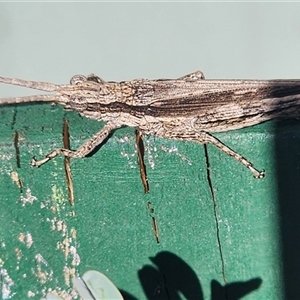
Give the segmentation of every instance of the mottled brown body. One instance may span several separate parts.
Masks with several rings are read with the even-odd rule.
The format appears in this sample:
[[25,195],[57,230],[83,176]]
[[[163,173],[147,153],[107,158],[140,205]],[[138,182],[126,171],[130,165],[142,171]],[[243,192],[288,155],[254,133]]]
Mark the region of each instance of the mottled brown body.
[[0,104],[12,104],[30,102],[54,102],[62,105],[67,109],[76,111],[83,116],[101,121],[106,121],[105,127],[76,151],[65,149],[56,149],[39,162],[33,159],[32,165],[39,166],[59,154],[69,157],[81,157],[85,156],[106,139],[111,131],[122,126],[128,126],[136,128],[144,134],[151,134],[166,138],[193,141],[201,143],[211,143],[243,164],[251,170],[255,177],[263,177],[264,173],[255,169],[249,161],[223,144],[210,133],[234,130],[257,124],[274,118],[293,117],[300,115],[300,80],[205,80],[203,74],[199,71],[174,80],[166,79],[153,80],[139,79],[123,82],[106,82],[94,75],[86,77],[79,75],[73,76],[69,85],[59,85],[0,77],[0,82],[23,86],[56,93],[52,94],[5,99],[0,99]]

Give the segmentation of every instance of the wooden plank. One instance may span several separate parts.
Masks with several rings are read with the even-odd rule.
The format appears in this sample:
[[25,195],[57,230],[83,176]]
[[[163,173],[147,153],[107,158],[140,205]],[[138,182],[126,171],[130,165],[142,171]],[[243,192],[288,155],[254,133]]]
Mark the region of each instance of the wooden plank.
[[[69,120],[71,148],[76,148],[104,124],[81,118],[75,113],[46,105],[30,105],[19,107],[1,107],[0,180],[1,207],[0,216],[1,269],[8,272],[2,284],[19,298],[25,298],[32,292],[38,300],[50,288],[61,294],[72,295],[71,278],[91,269],[99,270],[107,276],[125,293],[139,299],[162,299],[166,293],[173,294],[176,290],[195,299],[224,299],[224,286],[228,284],[230,295],[247,295],[242,299],[280,299],[282,286],[280,278],[281,264],[280,260],[278,211],[276,195],[276,170],[274,160],[272,122],[244,130],[218,135],[220,139],[251,160],[257,167],[266,169],[266,178],[262,180],[254,179],[248,170],[210,145],[208,147],[211,180],[215,199],[216,211],[207,177],[206,162],[203,146],[198,144],[173,141],[144,136],[145,160],[151,193],[145,194],[140,177],[135,146],[135,134],[133,129],[121,129],[97,152],[91,157],[71,161],[75,200],[75,207],[69,205],[67,188],[62,157],[57,158],[38,169],[32,168],[29,164],[32,156],[41,157],[54,148],[62,146],[62,129],[64,117]],[[150,200],[152,204],[160,235],[160,245],[156,241],[147,204]],[[17,165],[14,138],[16,130],[19,134],[20,169]],[[20,179],[23,186],[21,190],[16,178]],[[9,286],[9,278],[15,283]]]

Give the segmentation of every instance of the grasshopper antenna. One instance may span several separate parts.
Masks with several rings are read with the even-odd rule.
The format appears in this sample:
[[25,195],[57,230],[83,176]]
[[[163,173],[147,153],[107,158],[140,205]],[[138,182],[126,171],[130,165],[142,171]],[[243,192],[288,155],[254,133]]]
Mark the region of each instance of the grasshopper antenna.
[[[10,84],[12,85],[35,89],[38,90],[42,91],[53,92],[58,91],[61,86],[47,82],[32,81],[13,78],[4,77],[0,77],[0,83]],[[41,95],[37,95],[27,96],[8,98],[0,98],[0,104],[15,104],[19,103],[38,102],[59,102],[59,98],[57,95],[49,94],[43,94]]]

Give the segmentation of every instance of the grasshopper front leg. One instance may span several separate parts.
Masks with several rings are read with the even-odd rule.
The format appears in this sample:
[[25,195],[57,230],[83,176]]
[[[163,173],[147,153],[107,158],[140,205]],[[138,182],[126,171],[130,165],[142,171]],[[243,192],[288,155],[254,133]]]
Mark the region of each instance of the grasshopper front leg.
[[81,158],[86,156],[90,153],[107,138],[112,131],[120,127],[120,125],[109,122],[102,128],[102,129],[86,142],[82,145],[75,151],[70,150],[62,148],[58,148],[54,150],[50,153],[43,159],[39,160],[37,160],[34,158],[32,159],[31,164],[32,166],[39,167],[55,157],[59,155],[62,155],[66,157],[73,158]]

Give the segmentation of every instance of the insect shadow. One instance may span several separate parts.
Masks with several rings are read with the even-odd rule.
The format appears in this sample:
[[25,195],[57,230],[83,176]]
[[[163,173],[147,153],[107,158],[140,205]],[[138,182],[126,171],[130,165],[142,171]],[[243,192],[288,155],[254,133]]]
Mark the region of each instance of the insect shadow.
[[[149,257],[153,265],[145,265],[142,269],[138,271],[138,276],[147,299],[152,300],[179,300],[183,299],[192,300],[203,300],[204,298],[201,284],[194,270],[183,260],[175,254],[167,251],[159,252],[155,257]],[[262,282],[261,278],[254,278],[247,281],[235,282],[223,285],[215,280],[211,280],[211,300],[238,300],[256,290],[261,286]],[[139,299],[124,290],[120,290],[125,300],[134,300]]]

